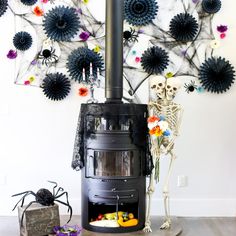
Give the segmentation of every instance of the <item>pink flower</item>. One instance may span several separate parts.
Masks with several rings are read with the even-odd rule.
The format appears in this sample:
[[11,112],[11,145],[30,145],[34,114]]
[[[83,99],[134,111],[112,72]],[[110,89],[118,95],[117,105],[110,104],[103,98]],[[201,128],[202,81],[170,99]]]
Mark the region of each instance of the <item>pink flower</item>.
[[220,33],[220,38],[223,39],[227,36],[225,35],[227,34],[223,33],[221,35]]
[[136,57],[135,60],[136,63],[138,63],[142,60],[141,59],[140,57]]
[[25,80],[27,81],[24,81],[24,85],[30,85],[30,81],[29,80]]
[[42,3],[48,3],[48,0],[41,0]]

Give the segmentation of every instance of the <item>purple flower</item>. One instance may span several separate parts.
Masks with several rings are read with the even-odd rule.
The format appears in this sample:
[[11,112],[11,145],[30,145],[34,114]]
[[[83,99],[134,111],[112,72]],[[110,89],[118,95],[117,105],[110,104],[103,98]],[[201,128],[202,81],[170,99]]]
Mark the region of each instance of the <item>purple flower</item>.
[[143,29],[139,29],[138,32],[140,34],[144,33],[144,30]]
[[83,32],[78,36],[80,37],[82,41],[87,41],[90,36],[90,33],[85,31]]
[[57,236],[78,236],[82,230],[82,228],[80,228],[80,227],[76,225],[72,226],[64,225],[65,226],[60,227],[62,226],[56,226],[53,228],[54,234],[55,232]]
[[217,31],[221,33],[223,33],[227,31],[228,29],[229,28],[225,25],[219,25],[221,26],[217,26]]
[[17,51],[11,50],[10,49],[7,55],[7,58],[11,59],[15,59],[17,56]]
[[35,60],[31,61],[31,65],[36,65],[37,64],[37,60],[33,59]]
[[199,0],[192,0],[192,2],[196,4],[197,2],[198,4]]
[[82,9],[81,8],[77,8],[76,11],[77,13],[82,14]]

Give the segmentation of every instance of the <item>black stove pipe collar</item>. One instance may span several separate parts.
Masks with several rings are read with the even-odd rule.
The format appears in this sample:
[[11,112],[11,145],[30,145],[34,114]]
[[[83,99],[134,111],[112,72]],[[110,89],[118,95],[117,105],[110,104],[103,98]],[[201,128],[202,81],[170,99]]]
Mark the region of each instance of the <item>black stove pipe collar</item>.
[[121,103],[123,95],[123,30],[124,0],[106,0],[106,53],[105,57],[106,71],[106,85],[105,89],[106,103]]

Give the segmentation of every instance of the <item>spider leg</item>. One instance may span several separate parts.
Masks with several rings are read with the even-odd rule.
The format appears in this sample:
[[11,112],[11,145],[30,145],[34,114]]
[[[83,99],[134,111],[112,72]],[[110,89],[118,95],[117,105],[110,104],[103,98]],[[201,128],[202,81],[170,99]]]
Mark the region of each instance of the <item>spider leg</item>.
[[57,62],[59,58],[58,57],[57,55],[52,55],[52,57],[55,61],[56,62]]
[[51,45],[50,53],[51,51],[51,54],[55,53],[55,47],[54,49]]
[[12,211],[14,211],[17,206],[20,202],[21,201],[22,201],[21,206],[22,207],[23,206],[25,197],[31,194],[36,197],[36,194],[32,191],[26,191],[24,192],[12,195],[12,197],[18,196],[24,194],[24,196],[22,196],[22,198],[17,202]]
[[21,204],[21,208],[24,204],[25,197],[26,197],[31,193],[26,193],[23,197],[22,195],[22,199],[21,197],[20,199],[16,204],[12,210],[13,212],[17,206],[20,202],[21,201],[22,201]]
[[53,188],[53,196],[55,196],[55,189],[57,188],[58,184],[56,182],[52,181],[47,181],[50,183],[54,184],[55,186]]
[[61,187],[59,187],[55,195],[53,196],[57,197],[57,196],[60,191],[64,191],[65,190]]
[[30,193],[35,196],[37,195],[32,191],[26,191],[24,192],[20,192],[22,193],[15,194],[10,197],[13,197],[18,196],[23,194]]
[[[61,195],[55,196],[55,200],[56,199],[64,195],[66,195],[66,200],[68,205],[70,205],[69,202],[68,197],[68,193],[66,192],[62,192],[64,193],[59,194]],[[69,209],[68,210],[69,212]]]
[[70,212],[70,216],[68,221],[66,222],[69,223],[70,222],[72,215],[72,207],[70,205],[59,200],[55,200],[55,201],[60,203],[66,206],[68,206],[68,208]]
[[23,226],[23,220],[25,212],[33,203],[38,203],[35,201],[33,201],[29,203],[26,207],[22,213],[21,221],[20,225]]

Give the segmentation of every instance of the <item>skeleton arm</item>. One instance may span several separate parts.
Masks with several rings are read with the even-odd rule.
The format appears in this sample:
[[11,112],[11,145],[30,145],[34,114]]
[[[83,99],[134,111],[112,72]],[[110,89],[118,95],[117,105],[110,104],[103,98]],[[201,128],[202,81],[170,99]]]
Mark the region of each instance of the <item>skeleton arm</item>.
[[173,112],[179,113],[178,115],[178,119],[176,121],[176,126],[175,130],[173,134],[173,136],[165,150],[167,152],[165,153],[169,153],[172,150],[176,139],[179,135],[180,127],[182,122],[183,112],[184,111],[182,107],[178,104],[176,104],[175,111]]

